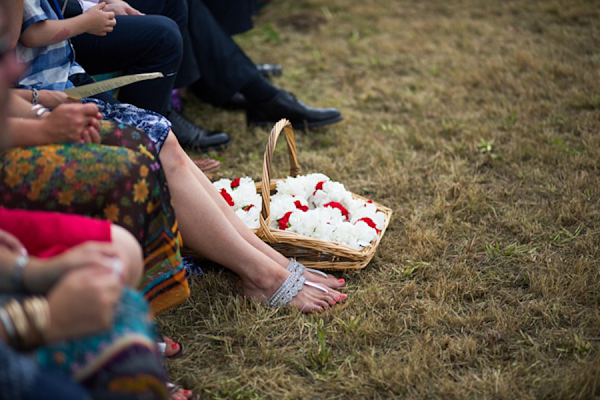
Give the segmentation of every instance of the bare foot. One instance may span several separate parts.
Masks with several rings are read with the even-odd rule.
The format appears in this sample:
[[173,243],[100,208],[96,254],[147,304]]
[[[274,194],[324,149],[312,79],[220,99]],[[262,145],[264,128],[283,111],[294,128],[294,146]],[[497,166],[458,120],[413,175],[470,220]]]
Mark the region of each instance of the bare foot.
[[[323,281],[333,284],[330,278],[325,278],[317,274],[309,273],[311,278],[306,280],[314,283],[322,287],[324,290],[311,286],[305,284],[302,288],[289,304],[301,311],[307,313],[322,311],[338,303],[346,300],[347,296],[328,286],[324,288]],[[262,281],[258,285],[246,280],[242,280],[242,286],[244,295],[249,298],[265,303],[281,285],[285,280],[289,276],[290,272],[282,268],[276,272],[262,277]],[[322,282],[317,282],[319,276]],[[341,286],[340,281],[336,283]]]
[[172,400],[192,400],[200,398],[196,395],[194,395],[192,391],[180,388],[175,388],[170,394],[169,399]]
[[342,278],[338,278],[328,273],[326,278],[323,275],[306,270],[302,275],[310,281],[316,283],[327,288],[337,289],[343,287],[345,284],[345,280]]
[[181,344],[168,337],[164,335],[162,335],[163,340],[166,346],[165,347],[165,357],[170,358],[175,357],[181,354],[182,350],[183,350]]

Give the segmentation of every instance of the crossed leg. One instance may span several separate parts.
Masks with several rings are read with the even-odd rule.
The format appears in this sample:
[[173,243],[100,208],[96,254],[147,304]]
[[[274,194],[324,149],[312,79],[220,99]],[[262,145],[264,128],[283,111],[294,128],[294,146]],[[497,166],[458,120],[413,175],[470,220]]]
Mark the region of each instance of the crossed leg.
[[[232,270],[241,277],[244,295],[265,302],[285,280],[290,273],[285,268],[289,262],[284,256],[277,252],[254,235],[227,205],[210,182],[181,148],[174,135],[170,133],[161,150],[160,157],[168,182],[175,211],[178,218],[180,231],[187,246],[204,256]],[[343,285],[343,280],[339,281],[330,275],[326,278],[309,272],[305,272],[307,279],[327,288],[327,293],[316,288],[305,286],[292,301],[291,305],[305,312],[320,311],[347,297],[336,290]]]

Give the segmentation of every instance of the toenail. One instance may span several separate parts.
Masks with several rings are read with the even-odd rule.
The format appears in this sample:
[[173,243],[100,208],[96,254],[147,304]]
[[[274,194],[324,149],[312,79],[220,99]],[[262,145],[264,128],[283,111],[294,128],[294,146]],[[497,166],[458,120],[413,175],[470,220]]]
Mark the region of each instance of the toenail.
[[340,296],[338,296],[338,298],[337,296],[335,300],[338,301],[340,300]]
[[341,278],[337,281],[340,283],[344,283],[346,281],[342,278]]
[[172,349],[176,349],[180,346],[176,343],[172,343],[171,345]]
[[342,298],[345,299],[347,298],[347,295],[345,294],[341,294]]

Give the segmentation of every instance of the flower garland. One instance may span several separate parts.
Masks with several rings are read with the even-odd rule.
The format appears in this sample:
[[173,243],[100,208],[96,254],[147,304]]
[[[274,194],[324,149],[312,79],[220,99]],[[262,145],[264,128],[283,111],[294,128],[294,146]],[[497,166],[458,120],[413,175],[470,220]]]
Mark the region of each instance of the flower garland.
[[[367,247],[376,240],[385,223],[385,214],[379,211],[372,202],[353,198],[341,183],[332,181],[324,174],[310,174],[305,176],[291,177],[277,182],[277,191],[271,198],[270,209],[271,213],[270,226],[274,229],[286,230],[310,237],[344,244],[356,249]],[[254,229],[259,228],[259,217],[262,207],[261,197],[256,191],[254,181],[248,177],[233,179],[222,179],[213,183],[226,201],[249,228]]]

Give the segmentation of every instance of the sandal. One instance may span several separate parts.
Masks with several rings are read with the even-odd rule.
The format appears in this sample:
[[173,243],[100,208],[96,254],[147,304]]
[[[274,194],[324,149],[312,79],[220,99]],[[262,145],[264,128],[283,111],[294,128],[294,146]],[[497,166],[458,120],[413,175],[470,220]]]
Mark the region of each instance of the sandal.
[[193,394],[191,390],[186,390],[175,384],[171,382],[166,382],[166,386],[169,393],[169,400],[199,400],[200,398],[198,394]]
[[[167,358],[175,358],[180,356],[183,352],[184,348],[183,344],[172,339],[164,335],[162,335],[164,341],[160,342],[161,341],[157,342],[159,351],[161,354]],[[167,347],[169,347],[173,350],[176,352],[167,356],[166,353]]]
[[302,275],[305,270],[322,275],[327,276],[327,275],[320,271],[306,268],[305,266],[299,263],[294,259],[290,258],[290,262],[286,268],[291,273],[282,284],[268,300],[268,305],[272,307],[283,306],[287,305],[298,293],[305,285],[316,288],[328,294],[328,290],[315,283],[309,281]]

